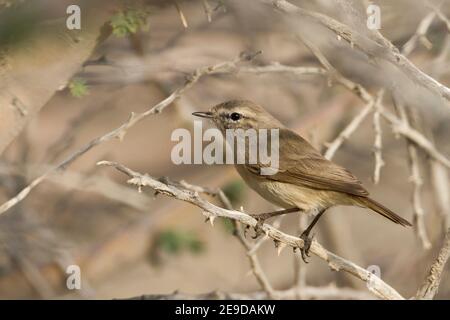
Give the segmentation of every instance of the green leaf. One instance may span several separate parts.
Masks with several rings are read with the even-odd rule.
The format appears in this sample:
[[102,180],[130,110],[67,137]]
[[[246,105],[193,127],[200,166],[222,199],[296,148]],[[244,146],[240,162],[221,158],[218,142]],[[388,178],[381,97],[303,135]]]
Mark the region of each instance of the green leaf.
[[68,85],[71,95],[77,98],[80,98],[87,95],[89,92],[88,87],[85,80],[81,79],[72,79]]
[[243,199],[245,195],[245,186],[242,180],[236,180],[234,181],[229,183],[222,188],[223,191],[233,205],[240,203]]
[[235,226],[232,220],[228,218],[226,218],[220,217],[219,220],[227,233],[232,234],[235,230]]
[[197,235],[191,232],[179,230],[173,230],[169,229],[161,232],[158,236],[156,240],[156,247],[162,250],[171,254],[178,254],[184,251],[188,251],[192,253],[201,253],[204,249],[204,244]]
[[118,12],[110,18],[110,24],[112,28],[112,32],[114,36],[120,37],[124,37],[130,34],[134,34],[140,29],[144,29],[147,24],[147,20],[149,12],[145,10],[130,9],[126,9]]

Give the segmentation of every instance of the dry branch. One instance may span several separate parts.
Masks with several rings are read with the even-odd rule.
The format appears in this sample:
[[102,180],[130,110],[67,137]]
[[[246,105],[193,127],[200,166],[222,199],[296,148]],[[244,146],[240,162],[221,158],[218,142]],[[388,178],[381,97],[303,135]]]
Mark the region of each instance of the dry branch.
[[207,21],[210,22],[212,21],[212,9],[209,3],[208,4],[208,0],[202,0],[202,4],[205,12],[206,18],[207,16]]
[[[165,183],[146,174],[142,175],[118,163],[106,161],[101,161],[97,165],[111,166],[124,173],[130,177],[127,183],[141,187],[146,186],[152,188],[158,193],[190,203],[202,209],[205,216],[210,219],[220,217],[232,219],[254,228],[258,226],[258,221],[249,215],[239,211],[224,209],[214,205],[200,197],[198,193],[190,190],[184,189]],[[368,289],[377,296],[383,299],[404,299],[398,292],[378,277],[372,273],[350,261],[336,255],[323,248],[318,242],[314,240],[309,251],[328,263],[329,267],[333,270],[346,272],[366,282]],[[301,239],[284,233],[268,224],[265,223],[259,228],[269,237],[277,243],[282,243],[287,246],[294,248],[302,248],[304,243]]]
[[380,179],[381,171],[382,168],[385,164],[382,155],[382,131],[380,119],[380,115],[382,111],[382,107],[383,91],[381,91],[377,96],[374,107],[375,110],[373,116],[373,123],[375,135],[373,150],[375,161],[375,166],[374,170],[373,179],[374,184],[378,184]]
[[375,102],[376,101],[372,100],[355,116],[352,120],[339,134],[327,147],[329,147],[325,153],[325,158],[330,159],[334,156],[336,152],[346,140],[350,138],[350,137],[366,118],[374,108]]
[[426,36],[428,30],[436,16],[436,12],[430,12],[423,18],[414,34],[404,45],[402,49],[402,54],[407,56],[417,47],[418,41],[428,49],[431,49],[432,45]]
[[359,33],[342,23],[326,15],[301,8],[294,5],[284,0],[253,0],[270,5],[279,11],[287,14],[291,14],[307,19],[324,26],[349,43],[354,48],[356,48],[370,57],[375,57],[383,59],[394,65],[404,72],[410,79],[438,95],[450,101],[450,88],[449,88],[420,70],[409,60],[387,39],[379,33],[375,32],[373,34],[374,39]]
[[432,265],[428,276],[423,284],[419,289],[416,295],[416,299],[433,299],[438,292],[439,286],[444,268],[446,263],[450,256],[450,229],[448,229],[445,236],[444,242],[436,260],[433,265]]
[[[316,46],[304,39],[301,39],[317,58],[319,61],[329,73],[333,80],[340,84],[352,92],[368,105],[364,108],[344,130],[350,131],[342,133],[338,137],[332,142],[325,155],[331,158],[340,146],[359,126],[370,111],[370,110],[375,104],[376,98],[370,94],[368,90],[361,85],[343,76],[336,70],[332,66]],[[433,143],[429,140],[421,133],[405,123],[395,115],[382,107],[381,100],[378,109],[382,117],[390,123],[394,132],[403,136],[420,148],[432,158],[450,170],[450,160],[437,150]]]
[[[413,184],[412,200],[414,217],[413,222],[416,234],[420,241],[423,248],[426,249],[431,249],[431,244],[427,235],[424,217],[426,215],[422,205],[421,193],[423,182],[420,167],[420,161],[418,155],[418,150],[414,144],[407,140],[407,147],[410,170],[411,173],[410,180]],[[411,123],[410,119],[410,115],[404,105],[396,101],[394,104],[400,117],[406,126],[410,127]]]

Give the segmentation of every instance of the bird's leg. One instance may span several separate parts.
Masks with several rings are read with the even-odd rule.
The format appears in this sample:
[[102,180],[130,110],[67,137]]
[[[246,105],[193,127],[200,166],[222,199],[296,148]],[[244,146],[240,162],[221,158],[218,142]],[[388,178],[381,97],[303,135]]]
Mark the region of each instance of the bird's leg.
[[309,257],[309,250],[312,242],[312,238],[309,235],[312,229],[326,210],[327,209],[322,209],[314,218],[312,222],[309,225],[302,233],[300,237],[304,242],[303,247],[300,249],[302,258],[305,263],[309,263],[308,262],[306,257]]
[[296,207],[292,208],[281,210],[270,212],[260,214],[250,215],[257,220],[257,223],[254,229],[255,231],[255,235],[251,238],[255,239],[259,237],[262,233],[261,227],[265,221],[266,220],[273,217],[282,215],[294,212],[300,211],[300,209]]

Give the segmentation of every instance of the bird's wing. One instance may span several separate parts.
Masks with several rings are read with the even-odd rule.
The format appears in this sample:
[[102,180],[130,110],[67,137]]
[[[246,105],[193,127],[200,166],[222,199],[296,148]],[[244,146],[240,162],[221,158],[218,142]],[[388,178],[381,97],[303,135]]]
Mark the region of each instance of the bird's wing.
[[[265,175],[266,178],[276,181],[299,185],[315,189],[335,191],[365,197],[369,194],[360,181],[350,172],[346,169],[326,159],[305,140],[301,137],[292,131],[287,129],[280,129],[280,136],[279,165],[278,172],[272,175]],[[261,166],[257,164],[254,165],[250,164],[245,166],[251,173],[260,175]]]

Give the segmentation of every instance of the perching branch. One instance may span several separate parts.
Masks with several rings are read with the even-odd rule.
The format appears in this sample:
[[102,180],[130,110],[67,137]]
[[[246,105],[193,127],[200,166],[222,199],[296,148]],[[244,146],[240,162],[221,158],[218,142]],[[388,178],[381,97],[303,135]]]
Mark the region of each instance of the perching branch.
[[[146,186],[152,188],[158,193],[190,203],[202,209],[205,216],[211,220],[213,220],[217,217],[229,218],[240,222],[243,224],[254,228],[258,226],[258,221],[254,218],[247,214],[242,212],[220,208],[201,198],[198,193],[172,185],[164,183],[146,174],[143,175],[128,168],[118,163],[106,161],[101,161],[97,165],[111,166],[122,172],[130,177],[128,181],[129,184],[135,185],[139,188]],[[378,277],[372,273],[350,261],[338,256],[322,247],[317,241],[313,240],[310,251],[318,257],[327,262],[330,268],[336,271],[343,271],[349,273],[365,282],[370,291],[382,299],[404,299],[398,292]],[[304,244],[302,239],[286,234],[279,230],[268,224],[263,223],[260,230],[277,243],[281,243],[294,249],[302,248]]]

